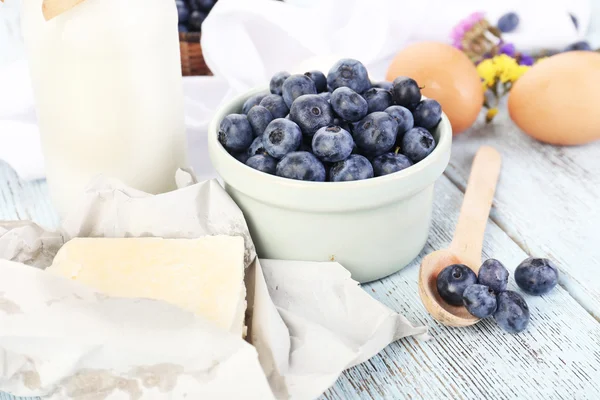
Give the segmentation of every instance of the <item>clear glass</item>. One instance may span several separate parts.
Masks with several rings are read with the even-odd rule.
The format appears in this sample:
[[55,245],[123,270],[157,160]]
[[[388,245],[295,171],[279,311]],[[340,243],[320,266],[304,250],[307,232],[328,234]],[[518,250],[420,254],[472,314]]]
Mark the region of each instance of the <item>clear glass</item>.
[[93,178],[100,174],[116,178],[137,189],[154,194],[174,190],[176,169],[187,165],[181,69],[176,7],[173,0],[87,0],[50,21],[45,21],[42,15],[42,0],[23,0],[22,25],[32,78],[50,194],[61,217],[65,215]]

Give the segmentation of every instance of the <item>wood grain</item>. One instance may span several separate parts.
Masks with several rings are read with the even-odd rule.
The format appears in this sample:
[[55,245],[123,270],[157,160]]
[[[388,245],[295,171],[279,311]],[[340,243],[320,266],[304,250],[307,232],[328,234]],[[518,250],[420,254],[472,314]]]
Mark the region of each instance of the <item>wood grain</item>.
[[491,217],[525,252],[533,256],[548,257],[556,261],[562,273],[560,284],[594,316],[600,319],[600,251],[598,240],[600,229],[600,141],[583,146],[561,147],[544,144],[525,135],[502,113],[494,124],[487,127],[481,123],[473,129],[455,138],[452,151],[452,158],[446,174],[460,189],[464,190],[471,160],[478,147],[484,144],[493,146],[499,150],[504,158],[502,174],[497,190]]

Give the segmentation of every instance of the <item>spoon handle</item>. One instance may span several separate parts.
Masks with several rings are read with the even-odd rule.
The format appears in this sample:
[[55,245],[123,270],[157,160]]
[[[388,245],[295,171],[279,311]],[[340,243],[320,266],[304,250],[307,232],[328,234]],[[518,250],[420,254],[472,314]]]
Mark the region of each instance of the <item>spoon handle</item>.
[[481,264],[481,257],[485,230],[487,223],[501,167],[501,156],[497,150],[488,146],[482,146],[477,152],[473,162],[459,218],[452,243],[451,248],[455,254],[459,255],[463,262],[477,273]]

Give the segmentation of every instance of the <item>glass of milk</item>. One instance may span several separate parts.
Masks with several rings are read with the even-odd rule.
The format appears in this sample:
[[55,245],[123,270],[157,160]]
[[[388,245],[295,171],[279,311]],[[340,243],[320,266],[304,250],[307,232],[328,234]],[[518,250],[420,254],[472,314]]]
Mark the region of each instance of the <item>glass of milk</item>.
[[182,84],[176,8],[174,0],[86,0],[47,22],[42,15],[42,0],[23,0],[22,27],[31,71],[50,194],[59,213],[63,218],[93,178],[100,174],[119,179],[130,186],[154,194],[175,189],[174,175],[177,169],[187,165]]

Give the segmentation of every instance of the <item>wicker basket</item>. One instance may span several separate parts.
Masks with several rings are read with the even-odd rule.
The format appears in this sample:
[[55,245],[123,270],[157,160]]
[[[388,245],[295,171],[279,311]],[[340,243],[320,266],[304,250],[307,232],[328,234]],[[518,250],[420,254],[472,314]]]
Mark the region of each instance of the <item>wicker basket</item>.
[[183,76],[213,75],[212,74],[205,62],[200,42],[200,33],[195,32],[191,33],[179,33],[182,71]]

